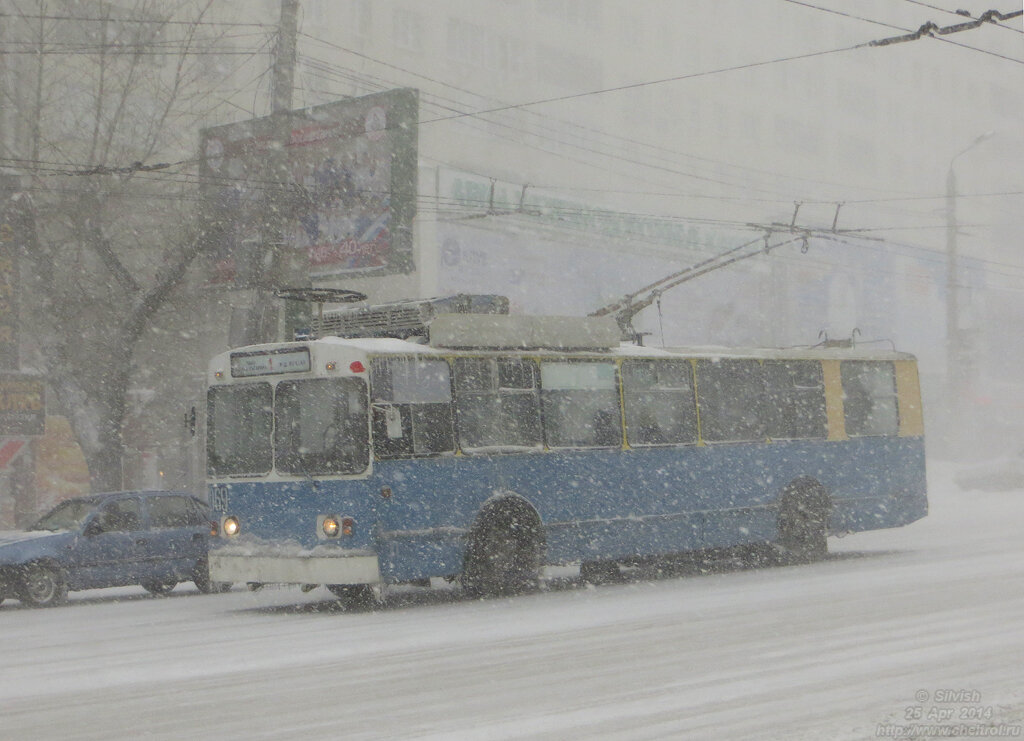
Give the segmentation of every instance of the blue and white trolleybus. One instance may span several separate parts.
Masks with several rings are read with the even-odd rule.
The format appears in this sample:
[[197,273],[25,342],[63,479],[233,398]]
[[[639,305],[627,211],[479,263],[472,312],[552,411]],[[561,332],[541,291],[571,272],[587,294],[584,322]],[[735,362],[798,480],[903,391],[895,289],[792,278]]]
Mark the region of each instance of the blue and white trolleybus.
[[769,544],[802,558],[824,556],[828,535],[902,526],[927,515],[923,418],[915,357],[904,353],[853,346],[794,349],[651,348],[619,343],[619,328],[611,318],[549,318],[486,314],[437,314],[429,324],[429,338],[326,338],[243,347],[216,356],[209,368],[207,434],[209,501],[220,517],[220,535],[209,556],[211,579],[223,582],[325,585],[341,598],[364,599],[378,586],[447,577],[479,596],[512,593],[536,584],[545,565],[581,563],[584,569],[638,558],[750,544]]

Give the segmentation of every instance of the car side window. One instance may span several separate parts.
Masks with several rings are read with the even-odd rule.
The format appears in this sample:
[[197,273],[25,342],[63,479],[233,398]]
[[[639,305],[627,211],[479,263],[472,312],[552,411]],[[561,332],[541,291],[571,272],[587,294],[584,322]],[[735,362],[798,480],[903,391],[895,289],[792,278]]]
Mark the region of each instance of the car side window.
[[189,527],[202,523],[197,518],[187,498],[183,496],[159,496],[148,500],[150,526],[156,529]]
[[190,507],[192,522],[189,524],[203,526],[208,525],[211,520],[211,516],[208,506],[194,499],[188,499]]
[[140,503],[138,499],[131,498],[113,501],[107,504],[102,508],[97,519],[99,532],[128,532],[140,529]]

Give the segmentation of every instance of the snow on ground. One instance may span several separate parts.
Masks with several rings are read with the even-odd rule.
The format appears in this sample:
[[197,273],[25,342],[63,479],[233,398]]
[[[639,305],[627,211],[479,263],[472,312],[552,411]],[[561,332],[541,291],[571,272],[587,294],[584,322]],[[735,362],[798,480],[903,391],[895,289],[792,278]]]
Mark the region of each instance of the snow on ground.
[[811,565],[693,574],[589,588],[559,582],[541,594],[483,602],[462,601],[454,591],[397,591],[378,612],[346,613],[336,608],[321,588],[308,594],[290,588],[203,596],[182,585],[168,598],[151,597],[138,588],[73,594],[70,606],[33,611],[12,600],[0,609],[0,738],[13,739],[219,738],[616,739],[820,739],[928,738],[1000,733],[1009,738],[1024,735],[1024,492],[960,492],[950,482],[953,468],[938,464],[931,468],[931,515],[908,528],[830,539],[831,558]]

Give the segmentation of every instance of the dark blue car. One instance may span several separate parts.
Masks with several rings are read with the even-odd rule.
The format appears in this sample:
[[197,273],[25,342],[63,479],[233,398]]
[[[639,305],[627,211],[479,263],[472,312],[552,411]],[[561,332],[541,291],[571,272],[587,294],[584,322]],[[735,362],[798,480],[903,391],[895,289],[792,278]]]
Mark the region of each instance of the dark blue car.
[[0,601],[11,596],[34,606],[50,606],[64,602],[69,591],[139,584],[153,594],[166,594],[180,582],[193,581],[201,592],[222,591],[227,585],[210,583],[207,562],[207,547],[211,531],[211,519],[207,506],[202,500],[183,492],[153,491],[128,491],[79,497],[61,502],[27,531],[0,533]]

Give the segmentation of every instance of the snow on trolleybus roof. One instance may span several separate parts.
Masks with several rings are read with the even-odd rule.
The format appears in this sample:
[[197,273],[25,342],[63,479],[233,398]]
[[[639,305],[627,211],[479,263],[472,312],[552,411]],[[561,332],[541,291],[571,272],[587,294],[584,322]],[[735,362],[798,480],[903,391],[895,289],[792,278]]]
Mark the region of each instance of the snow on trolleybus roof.
[[590,317],[460,314],[438,314],[431,320],[429,338],[403,339],[384,337],[327,337],[302,341],[267,343],[235,349],[215,356],[210,365],[210,384],[224,382],[228,373],[234,379],[256,376],[304,374],[329,364],[342,376],[353,372],[349,366],[370,356],[389,355],[452,355],[520,352],[538,356],[569,353],[580,356],[714,359],[718,358],[777,359],[819,359],[826,357],[854,360],[912,360],[913,355],[874,343],[828,342],[812,346],[787,348],[702,346],[648,347],[620,341],[617,324],[610,317]]

